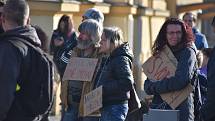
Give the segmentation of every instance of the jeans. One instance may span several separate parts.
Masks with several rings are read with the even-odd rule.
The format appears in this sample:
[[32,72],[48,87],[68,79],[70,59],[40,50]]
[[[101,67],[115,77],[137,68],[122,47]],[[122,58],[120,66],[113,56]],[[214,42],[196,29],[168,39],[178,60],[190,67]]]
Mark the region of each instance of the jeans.
[[113,105],[107,106],[103,108],[102,107],[101,114],[101,120],[99,121],[125,121],[128,111],[128,104],[116,104],[118,105]]
[[68,107],[67,111],[65,112],[63,118],[62,116],[62,121],[99,121],[100,117],[89,116],[81,118],[78,117],[79,107],[79,105],[77,104],[70,104]]
[[62,118],[62,121],[79,121],[78,117],[79,105],[77,104],[69,104],[67,111],[66,110]]

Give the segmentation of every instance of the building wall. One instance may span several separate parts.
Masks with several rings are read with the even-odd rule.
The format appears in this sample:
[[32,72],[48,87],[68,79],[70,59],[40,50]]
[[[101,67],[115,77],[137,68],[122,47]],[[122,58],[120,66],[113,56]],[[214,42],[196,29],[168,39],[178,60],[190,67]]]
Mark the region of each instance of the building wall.
[[30,15],[31,20],[31,24],[34,25],[39,25],[46,33],[49,37],[49,40],[52,33],[52,31],[54,27],[54,23],[56,23],[53,18],[53,16],[41,15],[42,16],[38,15]]
[[197,3],[201,3],[205,0],[177,0],[177,5],[181,5],[190,4]]

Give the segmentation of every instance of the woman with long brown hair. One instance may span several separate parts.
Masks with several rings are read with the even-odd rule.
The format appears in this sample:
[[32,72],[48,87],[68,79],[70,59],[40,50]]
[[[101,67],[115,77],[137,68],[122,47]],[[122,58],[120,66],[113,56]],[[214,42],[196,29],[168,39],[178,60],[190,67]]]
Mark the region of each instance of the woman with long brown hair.
[[[163,108],[161,109],[172,109],[169,104],[165,103],[161,98],[161,94],[176,91],[178,91],[185,88],[186,87],[191,83],[191,79],[193,78],[193,73],[195,68],[196,56],[195,51],[196,49],[194,45],[194,41],[191,28],[185,25],[185,24],[182,20],[175,18],[169,18],[171,19],[167,19],[161,28],[159,33],[152,48],[153,57],[159,55],[166,45],[167,46],[168,46],[175,57],[177,61],[176,71],[174,76],[163,78],[165,79],[157,80],[153,80],[147,79],[144,84],[144,88],[147,94],[152,95],[154,95],[152,102],[153,103],[149,106],[152,108],[157,109]],[[180,104],[176,107],[176,110],[179,110],[180,114],[179,118],[181,119],[178,121],[193,121],[194,119],[194,115],[193,92],[189,93],[187,98]]]

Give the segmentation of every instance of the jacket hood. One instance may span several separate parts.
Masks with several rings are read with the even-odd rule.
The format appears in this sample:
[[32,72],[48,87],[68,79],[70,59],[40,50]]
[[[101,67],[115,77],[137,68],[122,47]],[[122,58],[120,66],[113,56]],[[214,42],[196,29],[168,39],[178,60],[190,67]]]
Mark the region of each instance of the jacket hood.
[[132,62],[133,58],[133,53],[130,47],[129,48],[129,44],[127,42],[121,45],[121,46],[117,48],[111,53],[110,57],[113,58],[117,56],[124,56],[128,57]]
[[41,46],[41,42],[37,34],[35,29],[29,25],[27,26],[21,26],[11,30],[9,30],[5,32],[1,35],[0,36],[1,37],[7,38],[8,36],[8,38],[15,37],[26,39],[28,41],[32,44],[36,46]]

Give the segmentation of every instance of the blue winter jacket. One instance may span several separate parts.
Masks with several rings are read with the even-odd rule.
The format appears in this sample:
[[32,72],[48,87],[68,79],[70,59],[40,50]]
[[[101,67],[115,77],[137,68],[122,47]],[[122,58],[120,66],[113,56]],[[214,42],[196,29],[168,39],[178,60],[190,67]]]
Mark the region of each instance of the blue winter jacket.
[[195,37],[195,44],[198,50],[200,50],[204,48],[208,48],[208,43],[206,38],[204,34],[200,33],[196,28],[194,28],[192,29]]
[[[174,76],[170,77],[171,78],[166,78],[160,81],[154,81],[148,80],[150,79],[145,80],[144,87],[146,93],[150,95],[154,95],[154,96],[151,107],[152,108],[171,109],[171,107],[162,100],[160,94],[164,93],[169,92],[180,90],[186,87],[190,82],[193,76],[194,66],[195,66],[196,58],[195,51],[191,47],[187,47],[173,53],[176,58],[178,62],[177,68]],[[180,121],[192,121],[194,120],[194,116],[193,112],[194,110],[193,97],[193,93],[191,93],[184,102],[181,103],[176,109],[176,110],[180,110]]]

